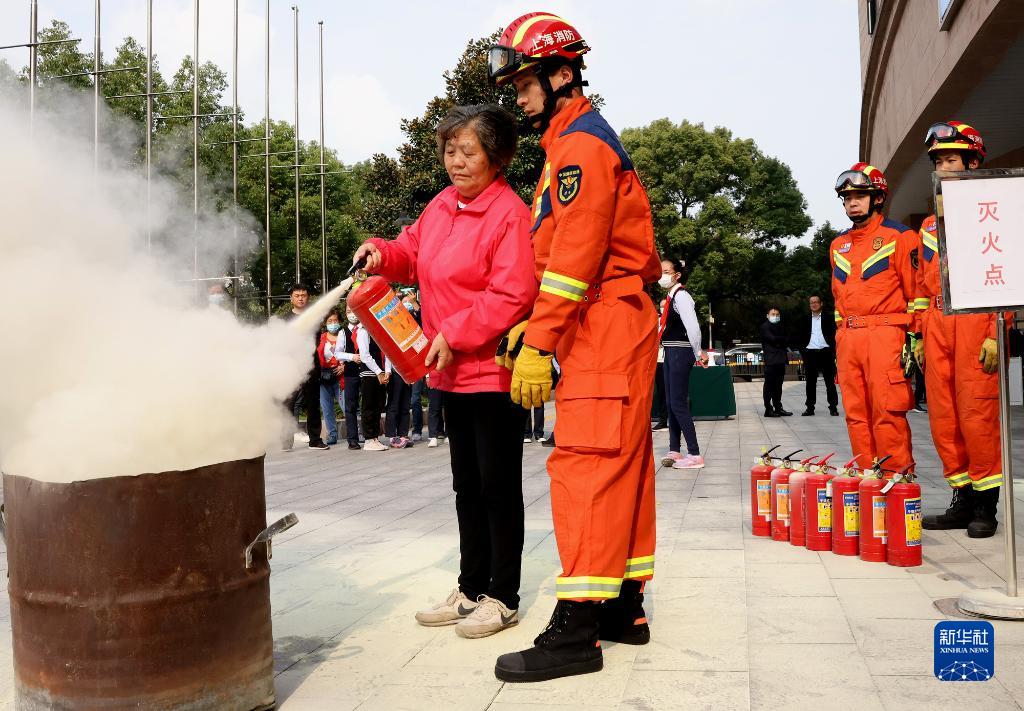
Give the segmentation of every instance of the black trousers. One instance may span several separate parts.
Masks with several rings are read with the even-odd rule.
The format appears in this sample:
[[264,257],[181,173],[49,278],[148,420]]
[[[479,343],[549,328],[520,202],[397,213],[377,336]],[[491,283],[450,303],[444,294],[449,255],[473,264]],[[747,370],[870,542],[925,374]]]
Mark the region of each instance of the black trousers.
[[524,530],[524,510],[522,484],[523,429],[527,412],[512,402],[507,392],[458,393],[443,392],[443,405],[450,449],[461,552],[459,587],[466,596],[475,600],[481,593],[495,598],[511,609],[518,609]]
[[807,409],[814,409],[816,402],[816,384],[819,373],[824,381],[827,393],[827,401],[830,408],[835,408],[838,404],[838,396],[835,381],[836,370],[835,353],[831,347],[823,349],[808,349],[803,351],[806,387],[806,405]]
[[[322,422],[320,404],[319,368],[308,373],[307,378],[293,394],[283,403],[289,413],[295,413],[296,402],[300,395],[307,414],[306,430],[311,444],[321,443],[321,430]],[[284,446],[291,448],[294,432],[289,432],[282,437]]]
[[[386,387],[378,381],[376,377],[361,376],[360,398],[361,402],[363,435],[366,440],[377,438],[381,435],[381,427],[380,418],[386,402]],[[399,377],[395,374],[391,377]]]
[[764,405],[766,410],[782,410],[781,398],[786,366],[784,363],[777,365],[765,365],[765,371],[763,391],[763,395]]
[[411,396],[413,386],[406,383],[397,372],[393,372],[387,386],[387,406],[385,422],[385,435],[389,437],[406,437],[409,433]]
[[655,374],[654,395],[652,403],[651,419],[659,423],[667,423],[668,419],[668,410],[664,377],[664,363],[658,362],[656,368]]
[[443,393],[435,388],[430,388],[428,392],[428,436],[431,438],[441,437],[446,435],[445,421],[443,406]]
[[361,378],[357,375],[345,375],[344,402],[344,406],[346,425],[346,433],[347,439],[350,444],[359,444],[358,414],[360,401]]

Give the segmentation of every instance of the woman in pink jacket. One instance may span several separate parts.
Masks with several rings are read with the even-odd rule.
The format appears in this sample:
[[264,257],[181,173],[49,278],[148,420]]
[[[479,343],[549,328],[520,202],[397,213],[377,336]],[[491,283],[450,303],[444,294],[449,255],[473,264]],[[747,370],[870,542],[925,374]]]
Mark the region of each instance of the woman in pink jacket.
[[529,210],[504,179],[503,172],[516,151],[516,119],[498,106],[482,105],[453,108],[437,128],[438,153],[453,183],[429,203],[417,221],[392,241],[372,239],[357,250],[354,261],[366,257],[366,269],[397,283],[420,284],[423,328],[432,341],[427,363],[437,362],[429,385],[441,391],[449,441],[460,536],[461,563],[458,585],[443,602],[416,614],[417,621],[426,626],[455,625],[457,634],[469,638],[488,636],[518,622],[519,590],[524,529],[522,482],[522,437],[526,412],[509,400],[511,372],[494,361],[499,341],[512,326],[526,317],[538,293],[531,240]]

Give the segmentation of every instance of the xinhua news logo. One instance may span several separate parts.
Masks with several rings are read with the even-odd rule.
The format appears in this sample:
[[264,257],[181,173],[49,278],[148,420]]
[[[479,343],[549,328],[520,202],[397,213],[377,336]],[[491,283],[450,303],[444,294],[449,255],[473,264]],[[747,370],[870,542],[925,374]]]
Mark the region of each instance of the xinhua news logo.
[[934,631],[934,674],[941,681],[987,681],[994,676],[994,629],[991,623],[984,621],[944,621],[936,624]]

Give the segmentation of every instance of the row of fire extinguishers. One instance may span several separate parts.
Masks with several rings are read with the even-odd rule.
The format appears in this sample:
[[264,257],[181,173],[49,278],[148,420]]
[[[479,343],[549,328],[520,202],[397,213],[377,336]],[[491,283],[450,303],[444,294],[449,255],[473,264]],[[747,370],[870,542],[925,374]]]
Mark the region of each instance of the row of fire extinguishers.
[[767,537],[816,551],[831,551],[837,555],[858,556],[864,561],[882,562],[901,567],[919,566],[922,562],[921,529],[921,489],[909,471],[892,472],[881,468],[888,456],[867,469],[857,470],[857,455],[838,470],[827,463],[834,453],[823,457],[811,457],[798,462],[792,459],[801,449],[781,458],[770,456],[777,446],[762,453],[751,470],[752,526],[754,535]]

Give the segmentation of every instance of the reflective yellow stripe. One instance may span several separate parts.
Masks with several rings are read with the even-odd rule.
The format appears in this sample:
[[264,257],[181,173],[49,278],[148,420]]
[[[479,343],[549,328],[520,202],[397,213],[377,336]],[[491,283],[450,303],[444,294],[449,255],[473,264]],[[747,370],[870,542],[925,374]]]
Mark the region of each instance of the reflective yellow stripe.
[[923,244],[931,249],[936,252],[938,251],[938,241],[936,237],[930,233],[922,230],[922,240]]
[[561,20],[561,18],[555,15],[547,14],[541,14],[524,21],[519,27],[514,35],[512,45],[514,47],[521,43],[526,33],[532,25],[541,20]]
[[1002,486],[1003,480],[1002,474],[995,474],[973,482],[973,487],[975,491],[983,491]]
[[535,220],[540,214],[544,195],[550,187],[550,164],[549,162],[544,165],[544,177],[541,189],[535,199],[533,214]]
[[915,310],[926,310],[929,308],[931,301],[929,298],[923,297],[919,297],[914,300],[914,304]]
[[842,316],[841,316],[839,311],[835,309],[834,314],[834,318],[837,323],[841,321],[842,321]]
[[549,293],[555,295],[577,302],[582,301],[583,295],[573,293],[551,285],[547,283],[542,282],[539,291]]
[[556,579],[556,596],[560,599],[587,598],[603,598],[608,599],[618,597],[622,582],[622,578],[584,576],[564,578],[560,577]]
[[915,301],[908,301],[907,304],[907,313],[914,313],[915,309]]
[[862,263],[861,268],[862,273],[878,262],[895,253],[896,242],[891,242],[878,250],[877,252]]
[[850,275],[852,267],[850,262],[836,251],[833,252],[836,265],[843,271]]
[[633,579],[642,577],[653,576],[654,572],[654,555],[627,559],[626,566],[625,578],[631,578]]
[[959,488],[965,486],[970,485],[971,481],[968,473],[964,472],[946,477],[947,482],[954,488]]
[[568,287],[572,287],[579,290],[583,293],[588,289],[589,284],[583,281],[564,275],[549,271],[545,271],[543,275],[543,279],[551,279],[559,282]]

